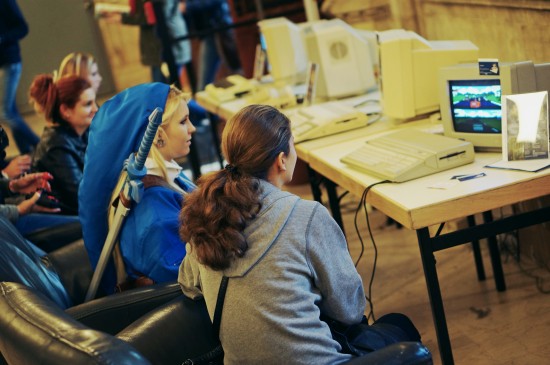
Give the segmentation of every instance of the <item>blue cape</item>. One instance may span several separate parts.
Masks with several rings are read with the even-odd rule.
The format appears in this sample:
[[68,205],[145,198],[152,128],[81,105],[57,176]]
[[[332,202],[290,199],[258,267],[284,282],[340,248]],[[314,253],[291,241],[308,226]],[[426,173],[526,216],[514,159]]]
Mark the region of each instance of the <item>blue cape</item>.
[[[148,123],[148,117],[155,108],[159,107],[164,111],[169,89],[169,85],[161,83],[151,83],[136,86],[123,91],[104,103],[100,108],[93,119],[91,124],[82,180],[79,189],[79,216],[82,222],[84,242],[93,268],[95,268],[99,259],[108,231],[108,225],[107,214],[111,196],[123,167],[124,162],[132,153],[137,152]],[[116,280],[113,264],[107,267],[100,286],[109,293],[113,291]]]

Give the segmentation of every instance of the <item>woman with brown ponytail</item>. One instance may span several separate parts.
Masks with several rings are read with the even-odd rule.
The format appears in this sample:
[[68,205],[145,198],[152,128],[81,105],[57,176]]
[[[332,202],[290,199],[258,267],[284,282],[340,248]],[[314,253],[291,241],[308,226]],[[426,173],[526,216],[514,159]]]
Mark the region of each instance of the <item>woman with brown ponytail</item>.
[[316,202],[304,200],[280,188],[291,180],[296,162],[296,156],[289,121],[286,116],[270,106],[252,105],[243,109],[228,122],[222,135],[222,151],[229,164],[223,169],[199,178],[197,189],[186,197],[180,217],[181,221],[180,233],[183,240],[188,242],[188,253],[180,267],[179,281],[185,295],[192,298],[204,296],[210,315],[214,313],[219,285],[223,275],[229,278],[221,319],[220,338],[225,353],[224,364],[339,364],[351,359],[351,355],[340,353],[340,346],[332,337],[328,325],[319,319],[321,313],[348,324],[361,322],[365,308],[366,301],[361,279],[355,268],[348,252],[345,237],[324,206]]
[[84,167],[84,156],[88,142],[86,133],[97,110],[96,95],[91,83],[86,79],[76,76],[66,76],[55,81],[52,75],[42,74],[35,77],[30,87],[30,97],[37,111],[45,116],[46,125],[34,155],[32,166],[33,171],[50,172],[54,178],[51,184],[52,190],[51,194],[60,201],[61,211],[65,214],[78,215],[78,190]]

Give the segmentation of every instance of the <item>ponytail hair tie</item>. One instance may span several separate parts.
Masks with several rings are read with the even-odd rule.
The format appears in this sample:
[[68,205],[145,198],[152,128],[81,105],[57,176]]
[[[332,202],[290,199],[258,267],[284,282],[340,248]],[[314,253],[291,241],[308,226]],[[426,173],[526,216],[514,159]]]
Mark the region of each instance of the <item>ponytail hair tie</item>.
[[231,164],[226,164],[225,166],[225,170],[229,172],[230,173],[237,173],[237,167]]

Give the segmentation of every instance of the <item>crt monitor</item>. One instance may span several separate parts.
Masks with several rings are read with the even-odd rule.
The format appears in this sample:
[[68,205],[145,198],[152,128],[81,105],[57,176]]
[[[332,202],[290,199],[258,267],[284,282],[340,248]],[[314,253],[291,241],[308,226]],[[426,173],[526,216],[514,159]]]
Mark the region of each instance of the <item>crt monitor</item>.
[[316,95],[321,98],[330,99],[340,98],[364,93],[377,88],[373,62],[375,50],[369,41],[368,36],[355,29],[340,19],[335,19],[302,24],[304,41],[309,61],[318,64]]
[[268,63],[269,72],[275,81],[279,81],[291,85],[305,81],[308,62],[303,43],[301,27],[284,17],[263,20],[258,22],[260,30],[260,41],[262,48],[266,51]]
[[471,142],[477,150],[500,150],[502,143],[502,116],[501,99],[503,95],[507,95],[549,90],[550,70],[550,64],[542,64],[536,65],[530,61],[511,63],[499,63],[498,68],[498,73],[488,75],[480,74],[478,63],[455,65],[439,69],[439,89],[441,117],[445,135],[451,137],[462,139]]
[[429,41],[414,32],[400,29],[379,32],[379,48],[381,83],[382,105],[384,115],[396,119],[405,120],[439,110],[438,70],[442,67],[462,63],[476,62],[478,58],[478,49],[472,42],[465,40]]

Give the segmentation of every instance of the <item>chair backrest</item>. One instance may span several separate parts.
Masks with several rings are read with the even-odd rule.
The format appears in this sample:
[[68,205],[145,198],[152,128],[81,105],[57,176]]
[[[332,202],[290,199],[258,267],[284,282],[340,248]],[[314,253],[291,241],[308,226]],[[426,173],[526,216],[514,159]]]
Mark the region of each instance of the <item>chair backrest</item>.
[[198,357],[214,349],[219,343],[212,328],[212,323],[203,299],[193,300],[183,295],[150,312],[117,334],[118,338],[123,339],[134,347],[154,364],[165,365],[180,365],[185,360]]
[[83,238],[81,222],[77,221],[63,224],[51,227],[46,227],[35,231],[25,236],[31,242],[46,252],[50,252],[65,246],[66,245],[81,239]]
[[91,328],[115,335],[142,316],[175,298],[182,296],[181,288],[178,283],[174,282],[162,283],[137,288],[95,299],[91,301],[68,308],[65,312],[81,323]]
[[122,340],[99,331],[92,330],[72,318],[62,310],[54,303],[36,290],[19,283],[13,283],[1,282],[0,287],[0,351],[8,364],[27,365],[41,364],[45,365],[68,364],[76,364],[83,365],[92,364],[143,365],[151,363],[130,345]]

